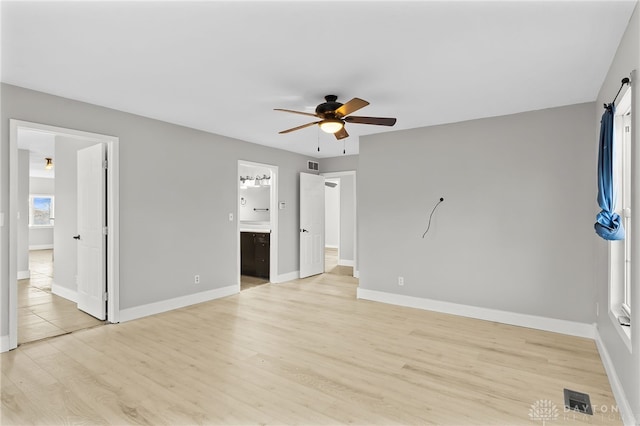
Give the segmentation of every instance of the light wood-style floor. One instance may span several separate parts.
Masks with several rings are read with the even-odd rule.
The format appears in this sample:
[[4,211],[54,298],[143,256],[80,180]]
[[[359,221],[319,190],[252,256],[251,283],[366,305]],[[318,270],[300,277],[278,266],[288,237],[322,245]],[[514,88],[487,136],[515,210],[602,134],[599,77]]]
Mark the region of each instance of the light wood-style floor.
[[103,322],[77,309],[77,304],[51,293],[53,278],[53,250],[34,250],[29,252],[29,259],[30,279],[18,280],[18,343],[20,344],[60,335],[102,324]]
[[[350,268],[334,266],[326,274],[280,284],[266,284],[233,296],[121,324],[107,325],[29,344],[2,355],[2,409],[1,424],[219,424],[303,424],[449,424],[543,425],[542,418],[531,418],[533,406],[556,408],[545,413],[546,425],[620,424],[620,416],[608,414],[615,403],[594,342],[586,339],[355,299],[357,280],[350,276]],[[596,412],[593,416],[563,412],[563,388],[589,393]]]

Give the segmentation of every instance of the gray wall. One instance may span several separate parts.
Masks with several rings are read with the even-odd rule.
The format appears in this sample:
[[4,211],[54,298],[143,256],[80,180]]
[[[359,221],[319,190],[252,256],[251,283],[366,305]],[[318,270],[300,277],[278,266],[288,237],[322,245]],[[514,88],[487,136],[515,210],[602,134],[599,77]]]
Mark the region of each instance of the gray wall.
[[344,156],[325,158],[319,160],[320,169],[321,173],[337,172],[348,171],[357,171],[358,169],[359,155],[342,155]]
[[[358,168],[358,197],[360,288],[532,315],[588,323],[595,321],[593,210],[595,196],[594,103],[579,105],[363,137]],[[430,213],[440,197],[446,198],[434,215],[430,231],[423,240]],[[398,287],[398,276],[404,276],[405,286]]]
[[73,292],[77,292],[77,241],[72,238],[77,232],[77,153],[80,149],[95,145],[95,142],[72,138],[56,136],[55,141],[56,176],[55,195],[55,202],[54,253],[54,281],[56,286],[65,287]]
[[[29,246],[30,248],[46,246],[53,247],[53,227],[47,227],[43,228],[29,228]],[[29,182],[30,182],[29,189],[30,193],[36,195],[54,195],[55,179],[46,178],[30,177]]]
[[[183,127],[89,104],[3,84],[1,109],[3,126],[1,150],[1,211],[8,212],[9,137],[8,120],[12,118],[109,135],[118,136],[120,141],[120,308],[124,309],[204,291],[237,284],[238,240],[235,223],[228,220],[229,212],[237,218],[238,159],[271,164],[279,167],[279,201],[286,201],[286,208],[279,211],[279,274],[298,271],[299,241],[299,172],[306,171],[306,161],[313,158]],[[8,335],[8,233],[4,227],[2,235],[1,335]],[[195,274],[200,274],[201,283],[197,285],[192,282]]]
[[29,151],[25,150],[18,150],[18,209],[19,219],[17,219],[18,226],[17,233],[17,270],[19,275],[28,273],[29,269],[29,175]]
[[326,179],[327,182],[332,182],[337,185],[333,187],[325,186],[325,247],[337,248],[340,244],[340,198],[341,188],[339,179]]
[[[633,313],[631,330],[632,346],[632,353],[630,353],[615,328],[620,326],[613,323],[608,314],[608,243],[601,239],[594,237],[596,242],[595,259],[597,265],[596,286],[597,291],[596,295],[600,308],[600,314],[597,320],[599,334],[615,368],[627,398],[635,415],[636,421],[640,423],[640,288],[637,284],[640,279],[640,262],[636,259],[632,264],[632,276],[631,309]],[[636,81],[640,77],[640,11],[637,5],[635,10],[601,89],[596,103],[597,107],[592,119],[596,125],[598,133],[603,103],[610,103],[620,87],[621,78],[628,77],[632,70],[637,70]],[[636,82],[635,93],[632,108],[632,115],[636,121],[632,124],[635,134],[633,155],[634,155],[636,174],[633,182],[638,182],[638,171],[640,167],[640,150],[634,149],[640,145],[639,135],[640,93]],[[640,241],[640,198],[637,186],[634,191],[632,211],[632,241],[636,242]],[[639,253],[640,246],[632,244],[632,253]],[[597,142],[591,144],[592,149],[597,153]],[[597,133],[591,136],[592,140],[597,141]],[[597,212],[597,205],[594,205],[593,214]]]
[[340,260],[349,261],[354,261],[355,234],[354,231],[356,226],[355,221],[355,179],[353,175],[345,175],[340,177],[340,184],[341,188],[340,195]]

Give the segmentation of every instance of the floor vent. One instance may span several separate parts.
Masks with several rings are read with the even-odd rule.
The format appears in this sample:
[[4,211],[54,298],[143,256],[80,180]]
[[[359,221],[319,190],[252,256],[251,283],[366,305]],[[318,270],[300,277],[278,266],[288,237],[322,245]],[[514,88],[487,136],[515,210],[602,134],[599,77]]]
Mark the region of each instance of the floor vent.
[[564,403],[566,408],[570,410],[579,412],[591,415],[593,415],[592,407],[590,402],[590,398],[588,394],[574,391],[564,388]]

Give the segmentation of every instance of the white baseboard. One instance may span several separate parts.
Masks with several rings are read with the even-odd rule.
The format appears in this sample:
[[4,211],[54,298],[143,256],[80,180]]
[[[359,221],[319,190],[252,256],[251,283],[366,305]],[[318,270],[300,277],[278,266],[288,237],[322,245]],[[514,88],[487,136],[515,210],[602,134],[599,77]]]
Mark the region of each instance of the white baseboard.
[[275,283],[281,283],[294,280],[299,278],[299,271],[294,271],[292,272],[278,275],[276,279]]
[[3,335],[1,336],[0,337],[0,352],[6,352],[10,350],[11,349],[9,343],[10,342],[9,335]]
[[30,277],[30,271],[28,270],[24,271],[18,271],[17,274],[17,278],[18,280],[29,279]]
[[616,372],[616,370],[612,360],[596,327],[596,333],[595,342],[608,378],[621,416],[623,421],[624,425],[636,425],[637,423],[630,405],[627,398],[623,387]]
[[594,324],[589,324],[530,315],[453,303],[435,300],[357,288],[357,298],[402,306],[434,311],[466,317],[490,321],[565,334],[580,337],[595,339],[596,335],[596,328]]
[[184,307],[191,305],[208,301],[236,294],[240,291],[237,284],[188,295],[135,307],[120,310],[119,315],[119,321],[124,322]]
[[54,282],[51,289],[52,293],[58,296],[62,297],[75,303],[77,303],[78,298],[77,295],[77,291],[75,291],[66,287],[59,285]]
[[338,261],[338,265],[343,266],[349,266],[353,267],[355,264],[356,263],[352,260],[340,259]]
[[30,252],[32,250],[45,250],[52,249],[54,248],[53,244],[44,244],[42,245],[30,245],[29,248]]
[[354,275],[352,275],[356,278],[359,278],[359,270],[354,270]]

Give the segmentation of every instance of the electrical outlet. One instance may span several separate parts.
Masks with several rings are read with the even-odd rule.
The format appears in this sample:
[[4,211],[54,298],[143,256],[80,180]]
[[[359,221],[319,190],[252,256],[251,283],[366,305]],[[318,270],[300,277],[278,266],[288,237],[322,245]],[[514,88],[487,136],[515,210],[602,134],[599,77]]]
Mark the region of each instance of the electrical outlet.
[[596,315],[598,318],[599,314],[599,302],[596,302]]
[[200,282],[200,275],[195,275],[194,278],[194,282],[195,284],[199,284]]
[[233,213],[229,213],[229,221],[233,221]]
[[398,278],[398,284],[399,286],[403,286],[404,284],[404,277],[400,276]]

